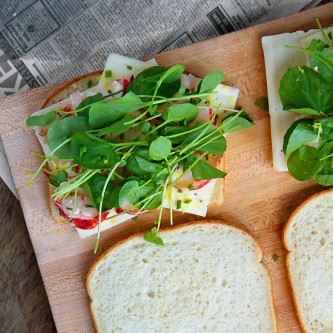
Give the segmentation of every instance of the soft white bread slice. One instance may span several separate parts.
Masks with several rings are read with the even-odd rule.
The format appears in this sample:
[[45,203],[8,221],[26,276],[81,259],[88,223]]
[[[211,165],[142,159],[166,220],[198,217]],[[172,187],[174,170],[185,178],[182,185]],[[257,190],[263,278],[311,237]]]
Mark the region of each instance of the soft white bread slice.
[[99,258],[91,268],[87,277],[87,289],[91,299],[91,311],[97,331],[105,333],[117,332],[140,333],[156,332],[181,333],[201,332],[246,333],[263,333],[276,332],[276,328],[270,276],[265,266],[261,263],[262,253],[259,245],[251,236],[242,230],[219,221],[200,221],[160,231],[160,235],[164,241],[165,246],[159,246],[145,241],[142,235],[136,235],[113,246]]
[[287,268],[295,305],[299,319],[304,332],[311,333],[324,333],[333,332],[333,189],[318,193],[312,196],[296,209],[286,224],[284,229],[283,236],[285,247],[289,252],[287,256]]

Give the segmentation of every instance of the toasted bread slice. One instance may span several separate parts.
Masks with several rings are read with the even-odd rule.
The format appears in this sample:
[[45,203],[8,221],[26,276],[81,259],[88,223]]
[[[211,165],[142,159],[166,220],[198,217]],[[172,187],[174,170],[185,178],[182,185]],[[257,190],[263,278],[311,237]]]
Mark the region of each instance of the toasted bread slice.
[[154,332],[187,333],[195,332],[270,333],[276,332],[276,322],[274,312],[271,281],[268,269],[261,263],[262,253],[259,245],[247,232],[220,221],[200,221],[162,230],[159,234],[165,242],[163,247],[148,242],[139,234],[114,245],[99,258],[90,269],[87,278],[87,288],[91,301],[91,310],[97,332],[136,332],[145,333]]
[[299,206],[293,213],[284,227],[283,238],[285,248],[289,251],[286,262],[295,306],[299,320],[303,330],[307,333],[316,333],[320,332],[324,333],[333,332],[333,190],[331,189],[316,194],[312,196]]

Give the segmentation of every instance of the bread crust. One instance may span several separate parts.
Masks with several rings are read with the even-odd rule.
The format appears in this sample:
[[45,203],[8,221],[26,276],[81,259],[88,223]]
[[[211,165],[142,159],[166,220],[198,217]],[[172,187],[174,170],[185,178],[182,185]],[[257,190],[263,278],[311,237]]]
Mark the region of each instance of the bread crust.
[[286,256],[286,263],[285,261],[287,272],[287,279],[289,288],[291,292],[292,297],[292,301],[298,321],[303,332],[308,333],[306,330],[300,314],[300,311],[298,307],[297,298],[293,287],[291,274],[290,273],[290,258],[292,251],[287,245],[286,236],[287,232],[291,225],[293,220],[295,217],[305,205],[322,195],[333,191],[333,188],[321,191],[314,194],[309,197],[299,205],[297,207],[291,214],[287,221],[284,225],[282,231],[282,240],[283,246],[288,252]]
[[[206,224],[209,223],[211,224],[226,225],[242,232],[246,234],[255,244],[258,250],[259,254],[258,259],[258,263],[262,264],[267,274],[269,281],[269,298],[272,309],[274,322],[274,326],[275,332],[277,332],[276,311],[276,307],[274,302],[273,293],[272,277],[268,269],[262,262],[262,249],[257,239],[253,236],[251,232],[240,226],[236,226],[228,222],[220,220],[204,220],[200,221],[196,221],[184,223],[175,226],[171,226],[164,228],[160,230],[162,233],[167,232],[174,231],[174,230],[188,227],[192,225]],[[138,237],[143,237],[145,232],[138,232],[117,242],[110,247],[101,255],[96,259],[90,268],[87,274],[86,279],[86,287],[90,300],[92,300],[89,284],[90,277],[98,263],[106,256],[116,248],[126,242]],[[90,310],[96,332],[99,332],[92,308],[92,302],[90,302]]]
[[77,87],[74,85],[85,83],[83,82],[88,82],[89,80],[93,80],[101,76],[103,72],[102,70],[99,70],[94,72],[83,75],[72,79],[63,85],[59,87],[56,91],[46,98],[41,106],[41,110],[62,100],[64,99],[62,97],[59,101],[59,98],[61,95],[66,94],[68,98],[69,96],[72,92],[77,91]]

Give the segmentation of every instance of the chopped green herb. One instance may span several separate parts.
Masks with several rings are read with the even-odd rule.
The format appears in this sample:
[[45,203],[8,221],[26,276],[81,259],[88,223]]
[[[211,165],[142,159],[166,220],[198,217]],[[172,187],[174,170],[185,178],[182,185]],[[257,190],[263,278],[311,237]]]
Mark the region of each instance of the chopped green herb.
[[276,263],[278,261],[279,257],[275,252],[272,256],[272,258]]
[[67,210],[72,210],[74,209],[70,207],[66,207]]
[[176,208],[178,211],[181,207],[181,203],[182,204],[181,200],[177,200],[176,204]]
[[192,202],[192,199],[190,198],[186,199],[184,201],[185,204],[188,204]]
[[268,112],[269,110],[268,98],[266,97],[260,97],[255,101],[255,105],[261,109]]
[[85,207],[88,208],[93,208],[94,206],[90,204],[85,204]]
[[110,70],[106,70],[104,73],[104,77],[107,78],[113,77],[112,76],[112,71]]
[[179,193],[183,193],[183,190],[179,189],[176,191]]
[[132,66],[130,65],[126,65],[126,66],[128,70],[132,70]]
[[91,79],[87,82],[87,87],[90,88],[92,87],[93,83]]
[[189,190],[193,190],[194,189],[194,185],[192,184],[187,187]]
[[135,216],[131,219],[133,220],[137,220],[138,216]]
[[35,32],[35,28],[34,25],[29,25],[28,28],[28,32]]

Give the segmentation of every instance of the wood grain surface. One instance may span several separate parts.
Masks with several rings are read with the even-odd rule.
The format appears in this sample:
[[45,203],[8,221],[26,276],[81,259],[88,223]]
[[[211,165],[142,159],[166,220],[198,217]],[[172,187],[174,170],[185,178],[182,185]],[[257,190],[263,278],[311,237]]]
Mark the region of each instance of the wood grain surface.
[[[213,69],[223,70],[227,78],[227,84],[240,88],[241,92],[238,102],[251,116],[257,125],[245,131],[228,135],[228,146],[225,158],[225,168],[228,173],[225,184],[225,201],[223,205],[209,210],[207,217],[211,219],[221,219],[243,227],[252,233],[262,246],[263,252],[263,261],[270,271],[273,281],[274,298],[279,333],[297,333],[301,332],[293,307],[285,269],[285,253],[281,241],[281,229],[291,212],[307,197],[322,188],[310,181],[302,183],[295,180],[287,173],[276,173],[272,167],[269,114],[255,106],[255,102],[258,97],[267,96],[261,37],[267,35],[316,28],[315,19],[319,18],[324,26],[333,25],[333,3],[311,10],[220,37],[184,48],[157,55],[156,59],[160,65],[170,66],[177,63],[185,64],[187,70],[200,78]],[[49,216],[48,197],[46,180],[42,174],[37,178],[32,188],[24,187],[28,175],[35,170],[41,162],[29,153],[41,150],[32,130],[25,126],[25,120],[34,111],[38,110],[45,99],[58,88],[60,84],[55,84],[6,98],[0,102],[0,133],[12,171],[26,223],[36,255],[58,332],[94,332],[89,310],[89,301],[85,287],[86,272],[97,257],[93,255],[94,237],[80,241],[75,231],[69,224],[55,224]],[[103,233],[101,241],[101,252],[115,242],[138,231],[146,230],[152,227],[155,214],[147,214],[134,221],[128,221]],[[175,214],[176,224],[198,218],[189,215]],[[277,263],[271,258],[275,252],[279,257]],[[169,225],[166,217],[162,225]]]

